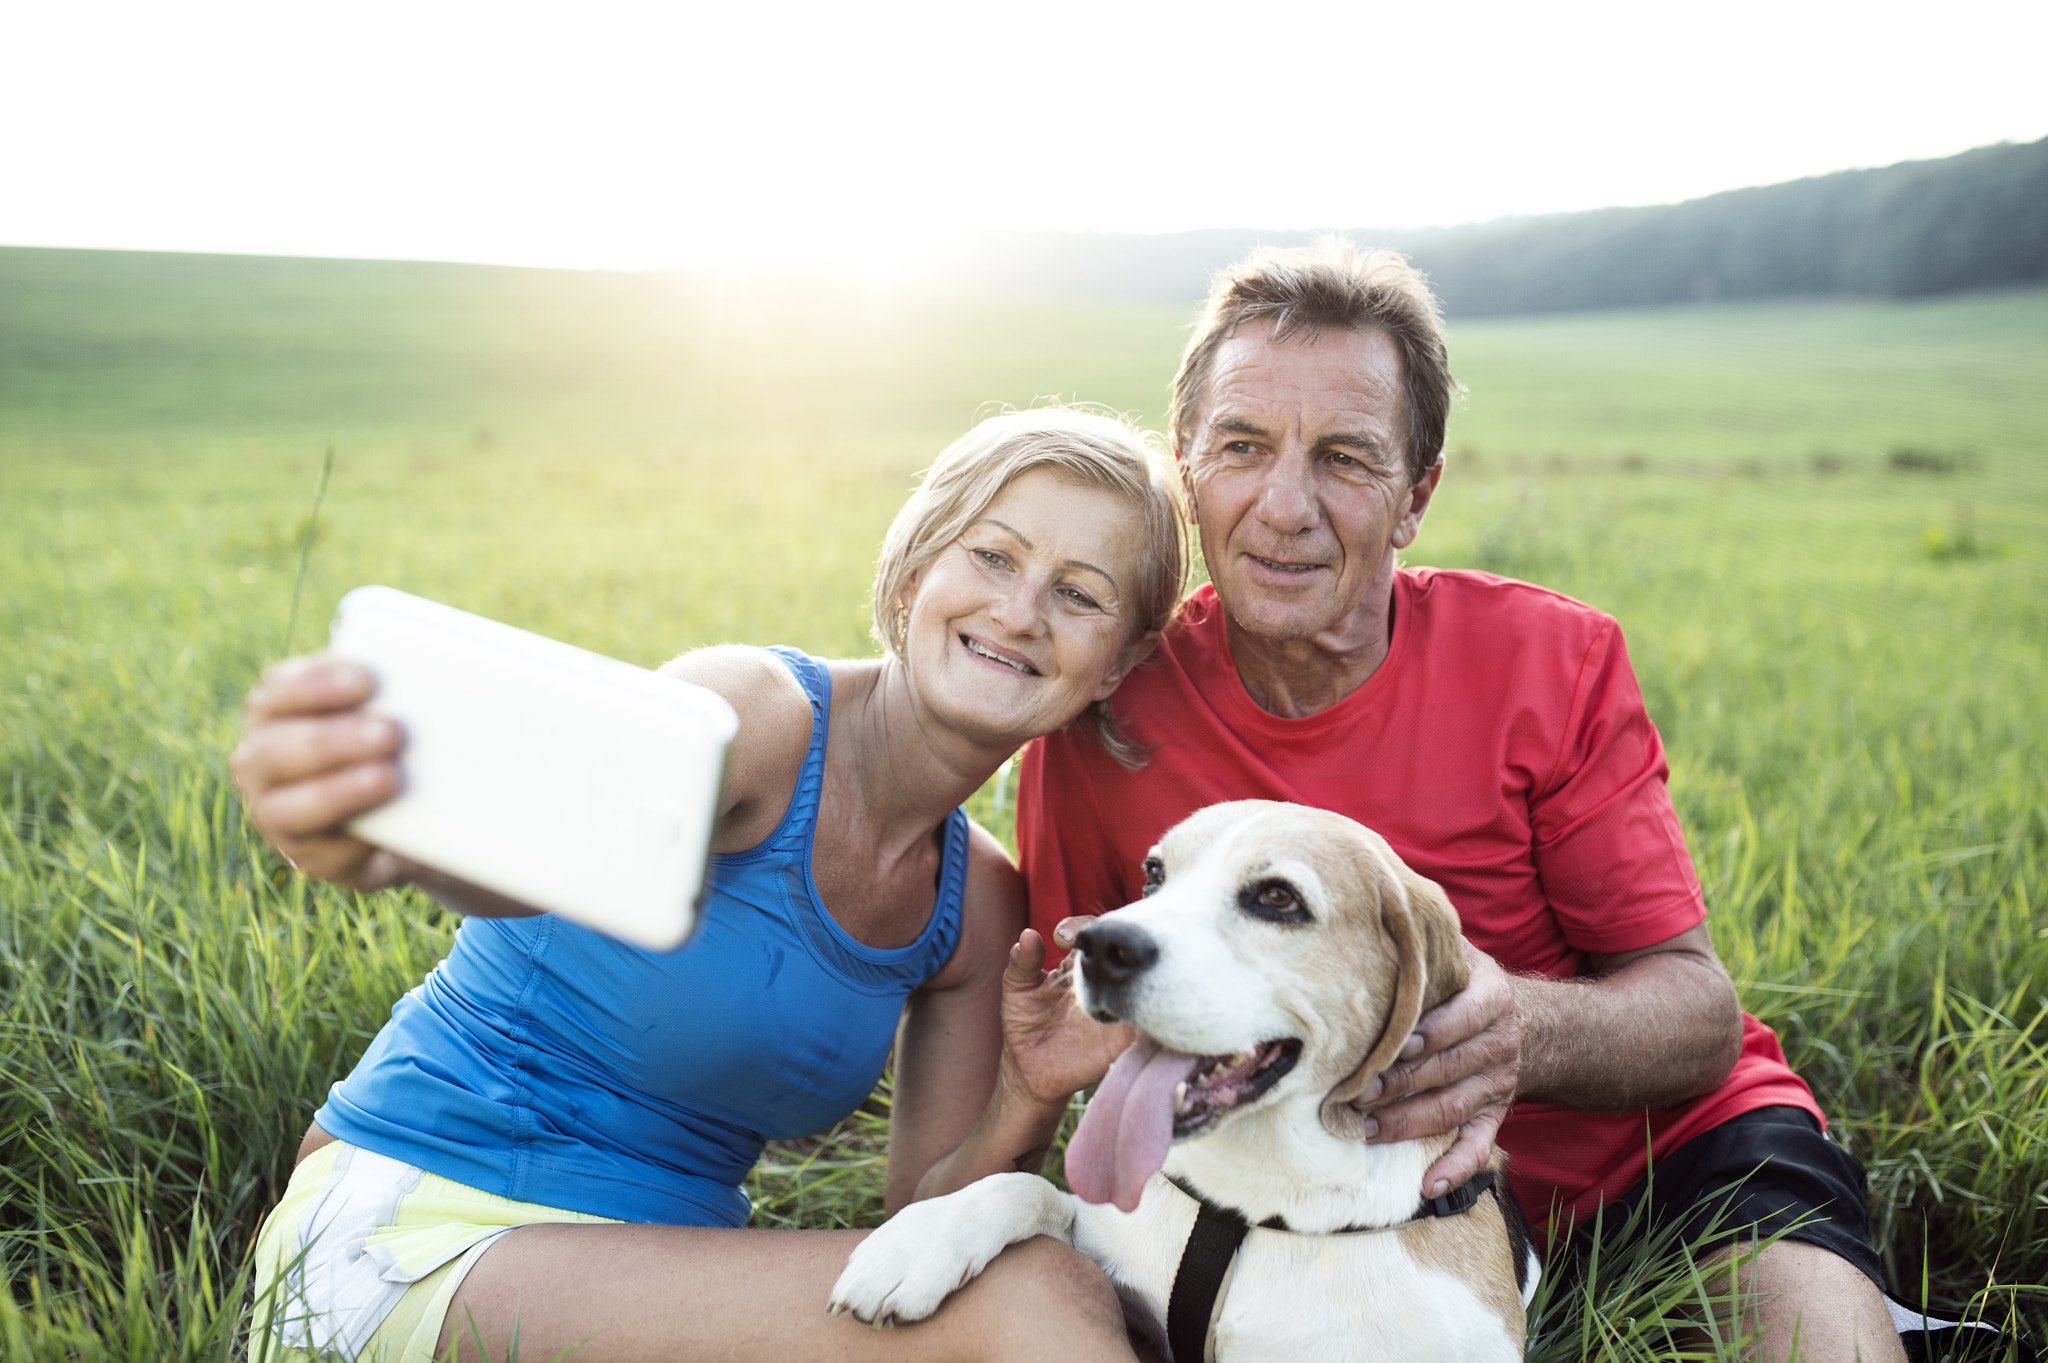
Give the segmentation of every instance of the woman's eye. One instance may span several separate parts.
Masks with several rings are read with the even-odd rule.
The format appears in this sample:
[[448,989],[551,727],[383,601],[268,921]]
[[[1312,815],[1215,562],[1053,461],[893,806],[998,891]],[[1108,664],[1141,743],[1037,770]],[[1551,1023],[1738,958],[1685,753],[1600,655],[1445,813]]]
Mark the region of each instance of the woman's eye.
[[1098,603],[1084,592],[1075,588],[1064,588],[1061,593],[1065,598],[1074,604],[1087,609],[1098,609]]
[[995,551],[984,549],[976,549],[971,551],[978,562],[987,567],[998,568],[1004,566],[1006,561],[1003,555]]

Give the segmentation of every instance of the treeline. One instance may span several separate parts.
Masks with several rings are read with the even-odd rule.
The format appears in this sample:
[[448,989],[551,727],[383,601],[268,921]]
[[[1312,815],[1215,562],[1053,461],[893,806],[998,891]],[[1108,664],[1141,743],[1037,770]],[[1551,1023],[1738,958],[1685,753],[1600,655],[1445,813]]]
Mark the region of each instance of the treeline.
[[[2021,145],[1999,144],[1945,158],[1840,173],[1725,193],[1677,204],[1505,220],[1476,226],[1396,232],[1355,230],[1346,234],[1360,244],[1400,248],[1430,273],[1449,311],[1460,316],[1641,305],[1720,297],[1841,294],[1905,297],[2048,280],[2048,139]],[[1127,234],[991,233],[976,238],[931,263],[929,281],[957,287],[1181,303],[1201,297],[1210,274],[1260,242],[1284,246],[1310,241],[1310,232],[1262,232],[1246,229],[1143,236]]]

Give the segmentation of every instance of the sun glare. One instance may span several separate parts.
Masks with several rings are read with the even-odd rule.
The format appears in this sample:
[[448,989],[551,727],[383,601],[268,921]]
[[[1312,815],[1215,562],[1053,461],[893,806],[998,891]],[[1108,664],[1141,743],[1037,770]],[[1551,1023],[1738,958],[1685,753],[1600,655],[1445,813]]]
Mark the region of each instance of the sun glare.
[[904,5],[677,6],[601,1],[573,10],[372,0],[334,11],[217,0],[173,7],[89,1],[10,8],[0,20],[0,127],[8,127],[0,243],[413,257],[579,267],[752,269],[799,260],[878,283],[900,278],[937,244],[963,231],[1041,229],[1159,232],[1209,227],[1408,227],[1675,198],[2048,134],[2033,56],[2048,45],[2048,6],[1966,0],[1939,26],[1887,1],[1786,6],[1753,0],[1655,10],[1591,0],[1535,9],[1480,0],[1403,11],[1310,0],[1254,15],[1216,3],[975,7],[933,15]]

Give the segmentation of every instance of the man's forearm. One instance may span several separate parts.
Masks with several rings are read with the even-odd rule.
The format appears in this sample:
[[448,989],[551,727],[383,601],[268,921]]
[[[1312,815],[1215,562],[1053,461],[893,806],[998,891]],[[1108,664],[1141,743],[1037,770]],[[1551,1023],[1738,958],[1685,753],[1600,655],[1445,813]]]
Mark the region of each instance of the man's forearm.
[[1605,976],[1573,980],[1520,977],[1513,979],[1521,1037],[1520,1075],[1515,1095],[1586,1109],[1618,1111],[1666,1105],[1709,1092],[1727,1076],[1741,1050],[1741,1014],[1731,984],[1716,961],[1686,952],[1664,952],[1639,958]]

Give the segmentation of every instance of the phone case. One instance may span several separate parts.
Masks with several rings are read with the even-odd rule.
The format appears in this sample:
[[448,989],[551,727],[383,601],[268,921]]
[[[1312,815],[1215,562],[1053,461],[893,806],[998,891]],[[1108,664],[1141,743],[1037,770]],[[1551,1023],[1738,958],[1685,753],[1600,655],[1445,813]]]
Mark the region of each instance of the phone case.
[[349,825],[357,836],[451,875],[651,950],[669,950],[687,940],[705,889],[727,755],[738,724],[732,708],[714,692],[558,641],[384,586],[364,586],[343,597],[333,623],[330,651],[370,668],[378,686],[367,710],[398,720],[405,730],[402,793]]

